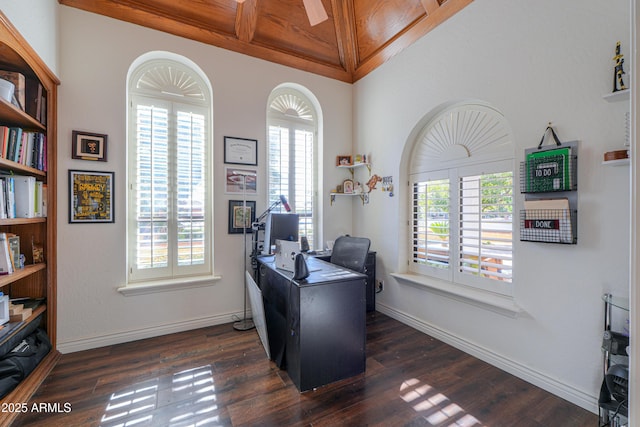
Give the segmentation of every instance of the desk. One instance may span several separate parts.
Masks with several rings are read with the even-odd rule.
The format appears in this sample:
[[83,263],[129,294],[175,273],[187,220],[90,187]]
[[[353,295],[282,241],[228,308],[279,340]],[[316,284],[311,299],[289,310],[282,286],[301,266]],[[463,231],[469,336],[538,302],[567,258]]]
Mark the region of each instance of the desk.
[[[369,251],[365,263],[365,273],[367,277],[366,282],[366,311],[375,311],[376,289],[375,291],[376,281],[376,251]],[[323,260],[329,262],[331,258],[331,250],[327,251],[318,251],[313,256]]]
[[300,281],[293,280],[293,273],[275,268],[273,256],[258,257],[259,270],[258,281],[262,291],[271,358],[280,368],[286,368],[291,379],[300,391],[305,391],[365,372],[366,313],[365,300],[365,275],[311,257],[306,260],[311,272],[307,279]]

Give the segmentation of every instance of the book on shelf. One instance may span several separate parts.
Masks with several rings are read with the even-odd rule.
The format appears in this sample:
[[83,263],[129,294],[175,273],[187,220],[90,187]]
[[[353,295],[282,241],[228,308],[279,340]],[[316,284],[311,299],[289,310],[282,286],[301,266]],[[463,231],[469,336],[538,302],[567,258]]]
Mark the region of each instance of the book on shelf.
[[44,102],[45,96],[42,84],[36,79],[31,79],[27,78],[26,85],[26,94],[25,109],[26,113],[42,124],[46,124],[46,120],[43,120],[42,109]]
[[0,275],[10,274],[14,272],[9,245],[7,233],[2,232],[0,235]]
[[14,271],[21,268],[20,259],[20,238],[18,235],[11,233],[7,233],[7,237],[13,268]]
[[4,199],[4,203],[0,206],[0,210],[4,212],[0,216],[4,218],[16,218],[15,201],[15,185],[14,187],[15,180],[13,176],[9,175],[0,176],[0,192],[2,192],[2,198]]

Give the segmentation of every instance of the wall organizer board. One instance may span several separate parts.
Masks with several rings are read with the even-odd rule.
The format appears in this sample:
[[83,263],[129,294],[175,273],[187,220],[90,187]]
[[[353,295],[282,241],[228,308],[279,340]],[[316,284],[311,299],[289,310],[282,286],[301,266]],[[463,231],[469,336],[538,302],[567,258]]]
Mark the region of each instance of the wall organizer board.
[[[577,197],[578,141],[561,142],[552,127],[548,126],[538,147],[525,150],[525,159],[520,166],[520,187],[521,193],[525,194],[524,208],[520,213],[520,241],[526,241],[567,244],[577,244]],[[556,145],[543,146],[545,137],[550,130]]]

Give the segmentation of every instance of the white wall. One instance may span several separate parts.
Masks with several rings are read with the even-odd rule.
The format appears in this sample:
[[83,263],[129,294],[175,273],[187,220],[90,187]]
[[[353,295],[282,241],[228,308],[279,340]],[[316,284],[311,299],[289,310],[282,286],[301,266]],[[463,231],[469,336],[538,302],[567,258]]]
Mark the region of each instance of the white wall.
[[[239,198],[224,193],[223,139],[225,135],[257,139],[259,148],[259,194],[256,199],[258,212],[266,209],[265,134],[266,103],[271,90],[283,82],[294,82],[307,88],[317,97],[323,109],[324,125],[324,153],[326,158],[333,159],[351,144],[352,124],[352,89],[350,85],[119,21],[60,6],[60,76],[58,138],[59,217],[58,237],[58,347],[65,352],[210,324],[231,322],[233,314],[243,314],[243,278],[241,274],[242,236],[227,234],[227,200]],[[154,50],[165,50],[188,57],[206,73],[212,84],[214,100],[215,210],[215,273],[223,277],[211,287],[126,297],[116,291],[125,281],[125,181],[126,177],[125,160],[125,99],[126,77],[130,64],[141,54]],[[69,169],[115,171],[115,224],[68,224],[68,173]],[[70,159],[72,129],[108,134],[108,163],[95,163]],[[328,196],[323,191],[325,236],[331,237],[351,230],[351,204],[329,207]],[[326,177],[335,171],[332,159],[322,172]]]
[[55,0],[0,0],[0,9],[18,30],[40,57],[57,76],[58,73],[58,2]]
[[[562,245],[516,242],[514,268],[515,300],[527,314],[514,319],[396,281],[389,273],[405,271],[407,261],[397,255],[406,243],[404,235],[407,208],[400,204],[402,197],[391,197],[379,191],[371,194],[371,204],[362,208],[354,204],[354,233],[372,236],[372,248],[378,251],[378,278],[384,281],[384,291],[377,296],[378,309],[443,339],[594,411],[601,378],[602,294],[607,291],[625,297],[628,291],[629,221],[629,167],[601,166],[603,152],[624,147],[624,115],[629,103],[610,104],[601,97],[612,90],[615,41],[622,41],[622,51],[630,59],[628,1],[581,0],[553,1],[477,0],[396,57],[354,85],[355,151],[371,151],[376,174],[393,176],[398,196],[407,191],[405,170],[401,166],[403,153],[410,144],[409,134],[423,116],[442,103],[452,100],[474,98],[487,101],[504,113],[514,132],[517,164],[523,157],[524,150],[536,146],[550,120],[563,141],[580,140],[578,188],[578,245]],[[521,209],[523,197],[518,195],[515,208]]]

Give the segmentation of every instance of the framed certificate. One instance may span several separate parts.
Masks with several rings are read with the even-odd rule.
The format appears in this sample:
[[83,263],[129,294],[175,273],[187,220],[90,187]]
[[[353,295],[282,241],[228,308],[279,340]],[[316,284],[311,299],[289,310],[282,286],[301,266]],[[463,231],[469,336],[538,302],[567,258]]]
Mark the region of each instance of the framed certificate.
[[224,163],[229,164],[237,164],[257,166],[257,141],[258,140],[225,136],[224,139]]

